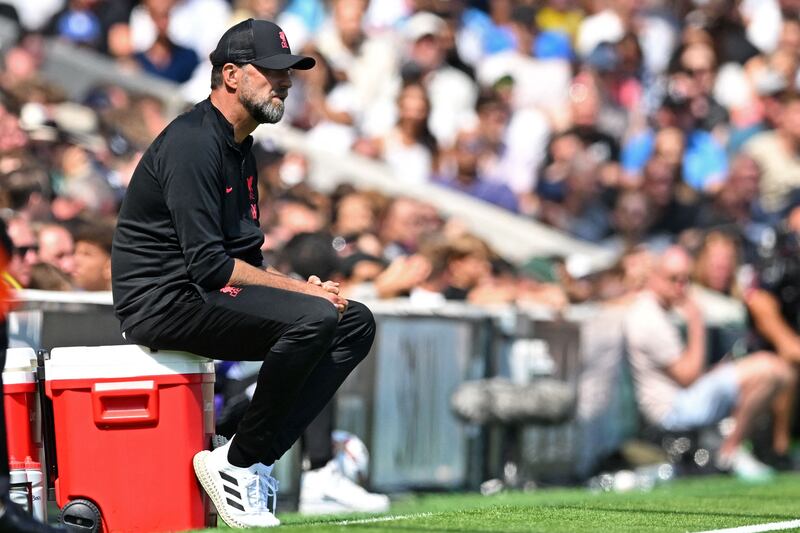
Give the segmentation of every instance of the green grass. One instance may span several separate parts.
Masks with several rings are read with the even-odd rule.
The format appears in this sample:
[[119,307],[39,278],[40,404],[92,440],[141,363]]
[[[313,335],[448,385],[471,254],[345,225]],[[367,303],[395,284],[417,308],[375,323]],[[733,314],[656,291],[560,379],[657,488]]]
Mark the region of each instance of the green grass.
[[575,533],[592,531],[615,532],[691,532],[800,519],[800,474],[786,474],[767,484],[749,485],[728,477],[704,477],[674,481],[649,492],[609,493],[592,493],[585,489],[551,489],[528,492],[506,492],[487,497],[473,494],[425,495],[410,497],[393,503],[390,515],[397,519],[368,523],[358,522],[366,516],[307,517],[288,513],[278,513],[283,524],[278,531],[306,531],[317,533],[350,531],[364,533],[456,532],[461,531],[494,533],[519,532]]

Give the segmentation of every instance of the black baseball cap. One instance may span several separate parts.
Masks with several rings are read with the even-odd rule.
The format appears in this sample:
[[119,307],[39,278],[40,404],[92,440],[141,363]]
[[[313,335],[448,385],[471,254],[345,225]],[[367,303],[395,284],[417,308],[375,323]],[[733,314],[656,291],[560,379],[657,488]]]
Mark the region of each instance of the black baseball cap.
[[210,55],[210,59],[213,65],[222,65],[226,63],[249,64],[264,68],[277,70],[291,68],[302,70],[312,69],[316,62],[312,57],[292,55],[286,36],[279,26],[266,20],[258,20],[250,18],[233,26],[226,31],[220,39],[216,48]]

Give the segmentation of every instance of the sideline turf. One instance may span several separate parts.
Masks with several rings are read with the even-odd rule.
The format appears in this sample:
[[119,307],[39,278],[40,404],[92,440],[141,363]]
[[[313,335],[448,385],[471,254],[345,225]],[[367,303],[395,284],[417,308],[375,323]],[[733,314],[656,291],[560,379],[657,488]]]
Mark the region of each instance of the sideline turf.
[[[675,532],[700,531],[800,519],[800,474],[784,474],[769,484],[749,485],[728,477],[705,477],[673,481],[650,492],[610,493],[594,494],[585,489],[549,489],[525,493],[517,492],[503,493],[488,497],[470,494],[432,495],[413,497],[393,503],[390,516],[423,515],[396,520],[371,523],[358,523],[359,519],[381,517],[373,515],[355,515],[317,518],[278,513],[283,525],[277,529],[252,530],[272,533],[302,531],[317,533],[338,532],[348,530],[368,533],[452,532],[458,531],[483,532],[557,532],[572,533],[596,531],[611,532]],[[335,524],[345,520],[357,521],[346,525]]]

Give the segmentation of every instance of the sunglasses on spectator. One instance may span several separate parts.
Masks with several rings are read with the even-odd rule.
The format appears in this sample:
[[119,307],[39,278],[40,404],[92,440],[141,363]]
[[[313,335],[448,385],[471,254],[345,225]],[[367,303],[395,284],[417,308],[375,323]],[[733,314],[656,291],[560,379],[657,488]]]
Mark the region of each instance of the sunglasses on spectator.
[[713,72],[713,68],[696,68],[698,69],[690,68],[684,68],[683,71],[687,74],[691,76],[695,76],[707,74]]
[[39,249],[39,245],[30,245],[28,246],[15,246],[13,249],[13,254],[18,256],[23,257],[30,251],[33,251],[38,253]]
[[670,282],[676,284],[682,284],[680,285],[688,284],[690,280],[690,276],[686,274],[668,274],[664,277]]

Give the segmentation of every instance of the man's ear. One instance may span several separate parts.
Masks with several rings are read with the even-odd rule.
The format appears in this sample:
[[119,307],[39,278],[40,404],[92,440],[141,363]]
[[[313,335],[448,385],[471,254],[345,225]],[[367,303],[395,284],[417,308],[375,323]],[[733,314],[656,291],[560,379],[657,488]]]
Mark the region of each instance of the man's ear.
[[225,85],[229,90],[234,91],[238,88],[239,80],[238,74],[242,67],[238,67],[231,63],[226,63],[222,69],[222,80]]

